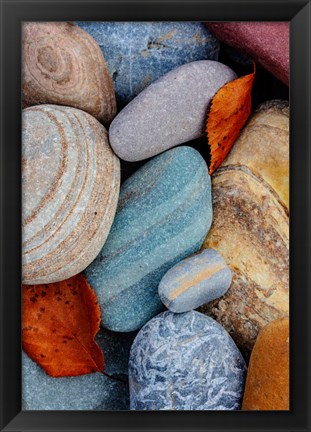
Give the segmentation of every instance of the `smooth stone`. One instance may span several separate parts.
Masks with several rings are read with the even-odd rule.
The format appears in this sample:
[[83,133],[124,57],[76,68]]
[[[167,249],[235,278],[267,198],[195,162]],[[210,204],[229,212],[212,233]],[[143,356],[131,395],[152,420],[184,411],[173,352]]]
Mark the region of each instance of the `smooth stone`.
[[120,179],[120,162],[110,148],[106,129],[97,120],[87,113],[74,108],[51,105],[40,105],[23,110],[22,171],[22,198],[23,202],[22,215],[22,275],[24,284],[34,284],[49,283],[64,280],[84,270],[97,256],[107,237],[115,214],[118,198]]
[[274,75],[285,84],[289,85],[289,22],[207,22],[206,24],[210,31],[220,40],[227,44],[243,51]]
[[125,105],[145,88],[163,75],[176,67],[193,61],[206,59],[213,60],[218,60],[219,42],[201,22],[77,22],[77,24],[91,35],[99,45],[107,62],[108,68],[113,79],[119,109]]
[[158,291],[161,300],[166,307],[173,312],[180,313],[192,310],[202,305],[218,298],[225,294],[230,286],[232,279],[231,271],[219,253],[212,249],[207,249],[200,253],[185,259],[169,269],[160,282]]
[[288,206],[289,184],[289,117],[288,102],[270,101],[261,106],[250,118],[221,167],[212,175],[213,199],[213,224],[202,248],[213,248],[221,254],[232,271],[233,275],[232,283],[225,296],[203,306],[201,311],[214,318],[228,330],[246,359],[249,356],[260,330],[271,321],[288,314],[289,308],[289,211]]
[[79,27],[66,22],[29,22],[23,23],[22,32],[22,53],[23,57],[22,84],[23,108],[39,104],[54,104],[78,108],[89,113],[107,126],[116,114],[116,102],[112,79],[109,74],[104,57],[98,45],[90,35]]
[[129,410],[128,373],[128,362],[130,350],[135,334],[119,334],[110,332],[106,330],[100,332],[96,339],[100,346],[104,352],[105,364],[105,372],[116,379],[110,379],[102,374],[96,373],[74,377],[54,378],[49,376],[34,362],[23,351],[22,356],[22,402],[24,410]]
[[106,243],[96,259],[85,271],[88,282],[95,291],[101,308],[103,326],[114,331],[126,332],[139,329],[150,319],[164,309],[163,305],[158,295],[158,284],[168,269],[184,258],[199,250],[211,225],[212,215],[210,178],[205,161],[197,151],[187,146],[182,146],[164,153],[148,162],[121,185],[119,202],[115,219]]
[[289,364],[290,357],[289,352],[289,319],[285,317],[271,322],[260,332],[251,355],[247,376],[242,408],[244,410],[289,410],[289,379],[290,375]]
[[198,138],[204,134],[208,109],[212,98],[219,88],[236,77],[235,73],[227,66],[215,61],[203,60],[182,65],[163,76],[144,90],[123,109],[115,118],[109,127],[109,140],[114,151],[122,159],[128,161],[138,161],[151,157],[179,144]]
[[215,320],[195,311],[188,312],[181,314],[175,314],[167,311],[150,320],[140,331],[135,339],[130,352],[129,368],[130,410],[239,410],[242,401],[246,370],[246,365],[244,359],[229,335]]

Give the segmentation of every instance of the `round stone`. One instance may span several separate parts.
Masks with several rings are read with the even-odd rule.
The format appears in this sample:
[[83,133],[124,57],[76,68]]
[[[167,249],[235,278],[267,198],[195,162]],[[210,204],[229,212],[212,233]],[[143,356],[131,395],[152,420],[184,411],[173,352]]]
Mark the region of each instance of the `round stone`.
[[22,266],[23,284],[33,284],[50,283],[66,279],[84,270],[95,258],[105,242],[115,214],[118,198],[120,178],[120,166],[119,161],[110,148],[106,130],[97,120],[88,114],[75,108],[47,105],[41,105],[26,109],[23,113],[22,174],[22,237]]

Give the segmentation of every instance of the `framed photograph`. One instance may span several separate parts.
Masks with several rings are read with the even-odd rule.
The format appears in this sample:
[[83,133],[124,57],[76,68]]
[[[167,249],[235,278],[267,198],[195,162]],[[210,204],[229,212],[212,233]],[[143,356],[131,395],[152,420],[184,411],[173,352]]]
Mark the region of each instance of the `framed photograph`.
[[67,0],[0,0],[1,6],[1,330],[0,348],[1,390],[0,431],[243,431],[311,432],[309,408],[311,391],[310,210],[310,57],[311,1],[199,0],[195,1]]

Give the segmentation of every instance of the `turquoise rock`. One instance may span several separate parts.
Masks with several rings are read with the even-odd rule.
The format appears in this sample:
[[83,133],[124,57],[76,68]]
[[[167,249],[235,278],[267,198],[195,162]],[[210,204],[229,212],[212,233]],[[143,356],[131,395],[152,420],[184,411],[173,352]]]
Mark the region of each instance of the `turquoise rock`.
[[199,250],[209,230],[212,220],[211,184],[206,163],[199,153],[191,147],[181,146],[161,154],[148,162],[122,184],[115,220],[105,244],[95,261],[85,271],[86,278],[96,294],[101,308],[102,325],[114,331],[127,332],[139,329],[151,318],[164,309],[163,305],[158,295],[158,284],[167,270],[184,258]]
[[140,331],[135,339],[130,352],[129,369],[130,410],[241,410],[241,405],[247,368],[244,359],[229,334],[213,319],[195,311],[178,314],[167,311],[149,321]]
[[98,333],[96,340],[104,353],[105,363],[105,371],[111,378],[99,373],[95,373],[73,377],[54,378],[49,376],[34,362],[28,357],[26,353],[22,352],[22,400],[23,410],[129,410],[128,373],[128,364],[130,349],[133,341],[136,334],[130,333],[126,334],[114,333],[106,330]]
[[165,306],[173,312],[178,313],[189,311],[220,297],[226,293],[230,286],[232,279],[232,275],[231,271],[220,254],[216,250],[210,249],[206,249],[201,253],[185,259],[180,262],[173,267],[165,274],[160,283],[158,291],[161,299]]
[[193,61],[205,59],[218,60],[219,44],[217,40],[201,22],[77,22],[77,24],[91,35],[99,45],[104,55],[111,76],[113,80],[119,109],[141,92],[144,88],[163,75],[176,67]]

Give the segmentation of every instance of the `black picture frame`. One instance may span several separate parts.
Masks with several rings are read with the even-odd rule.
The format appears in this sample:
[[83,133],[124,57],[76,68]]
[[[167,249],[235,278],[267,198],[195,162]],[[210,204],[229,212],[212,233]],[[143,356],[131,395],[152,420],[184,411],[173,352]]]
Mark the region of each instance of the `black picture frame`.
[[[311,351],[310,236],[310,146],[310,59],[311,4],[306,0],[183,0],[132,1],[118,0],[53,0],[1,0],[1,122],[0,126],[1,140],[1,196],[1,331],[0,348],[1,386],[0,425],[1,431],[145,431],[232,431],[269,431],[296,432],[311,431],[310,411],[311,403]],[[21,200],[21,176],[20,172],[21,152],[21,88],[20,84],[21,58],[21,22],[26,21],[68,21],[90,20],[135,21],[161,20],[176,21],[188,20],[211,21],[290,21],[290,205],[291,209],[290,226],[290,256],[291,376],[290,385],[291,407],[289,411],[233,412],[153,412],[43,411],[21,411]]]

